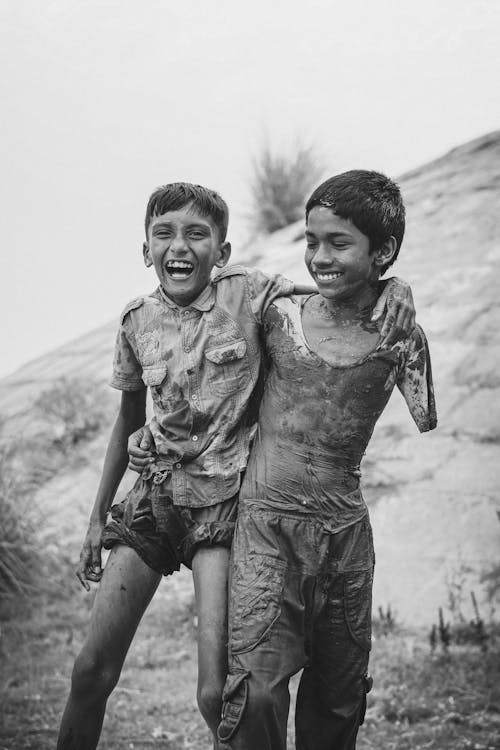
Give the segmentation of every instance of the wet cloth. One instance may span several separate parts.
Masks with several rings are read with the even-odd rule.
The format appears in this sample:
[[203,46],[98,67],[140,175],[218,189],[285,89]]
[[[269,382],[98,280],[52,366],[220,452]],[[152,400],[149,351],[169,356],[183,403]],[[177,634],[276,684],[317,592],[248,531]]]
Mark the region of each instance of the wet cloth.
[[304,298],[277,299],[266,313],[264,330],[269,369],[260,409],[257,433],[240,493],[239,515],[233,545],[229,616],[229,672],[225,687],[223,717],[219,730],[223,750],[285,750],[289,701],[287,684],[291,675],[304,668],[297,699],[296,732],[298,750],[352,750],[363,715],[369,680],[366,672],[370,647],[371,599],[374,555],[368,513],[360,488],[360,463],[376,423],[396,384],[404,396],[413,419],[421,431],[433,429],[436,419],[430,360],[425,335],[418,325],[410,337],[387,350],[375,351],[349,366],[331,366],[309,348],[302,327],[301,315]]
[[225,686],[223,715],[219,730],[220,750],[285,750],[289,704],[288,684],[290,676],[303,668],[296,704],[296,743],[299,750],[350,750],[354,748],[358,728],[363,719],[367,692],[372,684],[367,672],[371,638],[371,601],[374,559],[371,529],[368,516],[336,535],[325,531],[323,524],[306,512],[286,514],[268,509],[258,501],[246,500],[240,506],[236,535],[234,561],[231,568],[229,632],[230,673]]
[[239,266],[225,267],[188,307],[178,307],[159,289],[130,303],[122,314],[116,343],[114,369],[111,385],[119,389],[134,391],[149,386],[152,395],[154,415],[150,425],[157,455],[157,468],[172,470],[171,484],[174,504],[193,507],[210,506],[232,497],[239,489],[241,472],[246,465],[253,424],[248,407],[260,373],[261,349],[259,338],[263,314],[277,296],[292,293],[294,283],[280,276],[267,277],[264,273]]
[[169,472],[150,470],[145,471],[138,479],[123,501],[112,506],[110,511],[111,517],[104,529],[102,538],[103,546],[108,550],[119,542],[134,549],[148,566],[160,574],[168,575],[179,569],[182,563],[190,568],[195,553],[200,547],[219,546],[231,548],[237,514],[238,496],[208,507],[190,508],[174,505]]
[[265,344],[270,366],[259,414],[259,424],[240,497],[265,499],[267,505],[277,509],[290,509],[290,503],[301,506],[322,520],[329,531],[336,531],[361,519],[367,510],[359,488],[361,472],[360,464],[377,420],[385,407],[394,387],[398,387],[405,399],[411,415],[420,431],[432,430],[437,423],[428,345],[422,329],[417,325],[410,337],[387,350],[375,351],[354,364],[346,366],[331,366],[309,348],[302,328],[301,313],[305,298],[292,297],[275,301],[266,314],[264,324]]

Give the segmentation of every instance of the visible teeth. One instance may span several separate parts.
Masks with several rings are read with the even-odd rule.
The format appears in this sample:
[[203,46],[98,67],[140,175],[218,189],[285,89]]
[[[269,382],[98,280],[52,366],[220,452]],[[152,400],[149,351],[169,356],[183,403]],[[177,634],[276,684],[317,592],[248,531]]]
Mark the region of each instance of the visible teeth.
[[342,275],[339,271],[334,273],[316,273],[316,276],[318,280],[323,281],[329,281],[338,278]]
[[173,268],[182,268],[191,269],[193,268],[193,264],[189,262],[185,261],[184,261],[172,260],[174,261],[169,261],[167,262],[167,266]]

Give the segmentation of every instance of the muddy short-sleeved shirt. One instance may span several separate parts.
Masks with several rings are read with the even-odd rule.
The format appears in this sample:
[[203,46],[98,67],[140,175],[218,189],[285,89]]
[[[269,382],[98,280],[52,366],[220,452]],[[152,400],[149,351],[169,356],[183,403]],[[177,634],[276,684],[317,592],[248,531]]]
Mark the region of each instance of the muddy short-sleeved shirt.
[[165,296],[161,288],[129,303],[122,314],[116,343],[113,376],[110,384],[119,389],[132,391],[150,387],[154,413],[150,426],[158,456],[154,470],[171,469],[172,492],[175,504],[196,507],[214,505],[238,493],[241,472],[246,466],[252,427],[246,410],[258,379],[261,361],[260,331],[264,313],[276,297],[293,292],[293,282],[281,276],[267,277],[264,273],[239,266],[230,266],[222,270],[188,307],[179,307]]
[[309,348],[302,329],[302,308],[306,298],[290,297],[275,301],[265,315],[265,341],[270,364],[259,414],[258,430],[240,493],[240,501],[256,499],[275,509],[309,512],[321,517],[329,530],[337,531],[359,521],[367,512],[359,487],[360,463],[376,423],[396,384],[403,395],[419,431],[433,430],[437,423],[428,346],[423,331],[418,325],[410,337],[387,350],[376,351],[350,366],[334,366],[326,362]]

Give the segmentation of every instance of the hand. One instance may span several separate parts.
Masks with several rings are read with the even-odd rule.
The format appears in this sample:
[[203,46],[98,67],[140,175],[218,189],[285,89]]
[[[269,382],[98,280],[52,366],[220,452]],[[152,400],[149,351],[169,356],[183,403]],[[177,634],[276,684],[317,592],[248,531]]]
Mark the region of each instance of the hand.
[[380,349],[389,347],[398,341],[407,337],[413,330],[415,326],[415,310],[411,287],[403,280],[396,277],[388,279],[383,291],[378,300],[372,314],[372,321],[380,320],[386,308],[386,314],[380,334],[381,338],[377,348]]
[[101,550],[102,546],[101,538],[104,527],[104,523],[91,521],[81,550],[79,564],[75,574],[83,587],[88,591],[90,591],[88,580],[95,582],[100,582],[102,575]]
[[154,441],[149,426],[145,425],[131,435],[128,440],[128,446],[129,462],[128,467],[132,470],[141,473],[154,459],[153,451]]

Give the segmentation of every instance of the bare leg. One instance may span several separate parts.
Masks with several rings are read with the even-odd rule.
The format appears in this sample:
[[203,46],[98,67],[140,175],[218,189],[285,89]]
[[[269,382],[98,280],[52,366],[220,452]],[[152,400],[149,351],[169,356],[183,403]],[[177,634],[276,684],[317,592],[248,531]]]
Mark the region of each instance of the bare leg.
[[198,617],[198,704],[201,712],[214,736],[214,747],[217,748],[217,728],[220,721],[222,702],[222,693],[227,673],[227,587],[230,551],[222,547],[201,548],[194,557],[192,566]]
[[161,576],[148,567],[133,550],[123,545],[118,545],[112,549],[98,590],[92,612],[88,634],[81,651],[77,658],[73,669],[71,689],[62,720],[57,748],[61,750],[94,750],[99,740],[107,699],[118,681],[124,660],[140,620],[160,582]]

